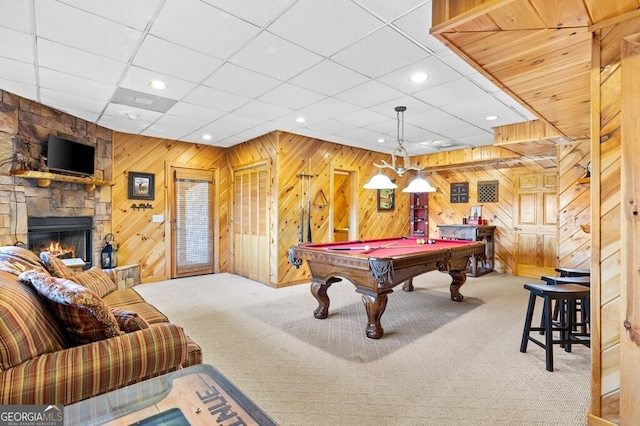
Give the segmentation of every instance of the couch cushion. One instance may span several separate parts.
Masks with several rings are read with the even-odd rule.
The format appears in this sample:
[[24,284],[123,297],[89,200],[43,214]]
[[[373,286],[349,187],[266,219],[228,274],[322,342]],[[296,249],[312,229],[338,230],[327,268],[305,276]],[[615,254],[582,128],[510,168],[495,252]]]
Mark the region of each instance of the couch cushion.
[[63,349],[69,345],[62,327],[45,302],[32,287],[19,282],[17,277],[5,272],[0,272],[0,371],[13,367],[45,353],[53,352]]
[[70,279],[74,276],[76,272],[72,269],[68,267],[64,264],[62,260],[57,257],[49,252],[40,252],[40,258],[42,262],[51,275],[55,277]]
[[115,291],[105,296],[104,296],[103,300],[112,308],[125,306],[132,305],[136,303],[144,302],[144,300],[134,289],[129,288]]
[[28,271],[23,273],[19,277],[21,281],[31,283],[40,295],[48,299],[55,313],[64,324],[67,330],[77,343],[86,343],[117,336],[121,334],[117,321],[107,306],[100,297],[90,290],[72,281],[62,278],[51,277],[35,271]]
[[134,304],[118,307],[122,309],[130,310],[136,313],[150,324],[169,322],[168,318],[161,312],[152,305],[146,302],[140,302]]
[[15,266],[23,267],[24,270],[34,269],[43,272],[47,272],[38,256],[34,253],[26,249],[16,246],[0,246],[0,259],[10,262]]
[[128,333],[149,328],[149,323],[138,315],[138,314],[132,311],[115,308],[111,308],[111,312],[115,317],[118,322],[120,329],[126,333]]
[[77,273],[70,278],[69,279],[89,289],[95,293],[100,297],[103,298],[110,293],[116,290],[117,286],[102,269],[93,266],[91,269]]

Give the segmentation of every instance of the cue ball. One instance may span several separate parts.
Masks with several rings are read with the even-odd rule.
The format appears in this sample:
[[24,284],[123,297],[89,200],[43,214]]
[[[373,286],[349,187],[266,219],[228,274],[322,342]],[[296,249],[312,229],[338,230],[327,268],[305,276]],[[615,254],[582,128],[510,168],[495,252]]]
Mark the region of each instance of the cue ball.
[[371,247],[369,245],[365,245],[364,248],[365,252],[367,250],[370,250]]

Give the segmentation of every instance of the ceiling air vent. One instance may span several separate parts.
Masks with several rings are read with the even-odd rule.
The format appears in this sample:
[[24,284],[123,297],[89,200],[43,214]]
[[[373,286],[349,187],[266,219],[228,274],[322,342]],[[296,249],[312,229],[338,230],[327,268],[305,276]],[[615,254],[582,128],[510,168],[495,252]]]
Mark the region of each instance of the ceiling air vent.
[[114,103],[142,109],[149,110],[163,113],[169,110],[177,101],[172,99],[161,97],[146,93],[119,87],[116,91],[111,103]]

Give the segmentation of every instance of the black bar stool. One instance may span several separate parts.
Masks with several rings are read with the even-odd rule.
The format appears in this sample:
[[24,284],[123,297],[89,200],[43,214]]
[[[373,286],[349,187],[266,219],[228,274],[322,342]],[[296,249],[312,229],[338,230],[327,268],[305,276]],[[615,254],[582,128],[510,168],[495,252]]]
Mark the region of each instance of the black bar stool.
[[559,273],[561,277],[571,277],[590,276],[590,269],[585,269],[565,268],[559,267],[554,270]]
[[[580,344],[590,347],[590,333],[576,332],[574,323],[575,313],[575,301],[588,298],[590,293],[590,288],[577,284],[559,284],[555,285],[537,284],[525,284],[524,287],[530,294],[522,338],[520,352],[525,353],[530,340],[545,350],[546,366],[547,371],[553,371],[553,344],[563,345],[566,352],[571,352],[571,344]],[[532,327],[533,316],[537,296],[544,299],[543,313],[544,325],[540,327]],[[553,300],[564,307],[560,309],[558,321],[553,321],[551,309]],[[531,331],[544,331],[545,339],[544,343],[531,336]],[[559,332],[559,339],[554,339],[553,332]]]
[[[589,270],[573,269],[557,268],[556,271],[560,272],[562,276],[542,276],[540,279],[551,285],[566,284],[579,284],[585,286],[590,287],[590,274],[587,275],[581,274],[580,270],[589,272]],[[581,323],[583,327],[581,331],[586,332],[586,326],[589,322],[590,308],[589,298],[573,301],[576,306],[574,313],[577,315],[579,312],[583,320]],[[558,317],[558,310],[561,306],[557,305],[553,312],[553,317],[555,321]]]

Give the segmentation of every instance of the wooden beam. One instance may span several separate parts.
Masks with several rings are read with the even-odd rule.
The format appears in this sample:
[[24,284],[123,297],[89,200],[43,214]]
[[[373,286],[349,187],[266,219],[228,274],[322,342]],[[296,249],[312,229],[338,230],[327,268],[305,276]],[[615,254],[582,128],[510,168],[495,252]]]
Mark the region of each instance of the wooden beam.
[[640,123],[637,119],[637,112],[640,107],[640,80],[636,77],[640,71],[640,33],[623,39],[622,46],[621,112],[622,116],[621,137],[621,182],[622,204],[621,233],[621,315],[622,327],[620,332],[621,352],[620,377],[620,424],[640,424],[640,406],[636,397],[640,394],[640,276],[637,265],[637,254],[640,250],[640,170],[638,170],[637,143],[640,138]]
[[[435,34],[454,31],[456,26],[469,22],[505,5],[515,0],[487,0],[481,5],[470,9],[465,12],[454,17],[447,16],[448,19],[444,22],[438,23],[431,28],[430,33]],[[446,1],[446,5],[445,8],[448,14],[452,7],[450,5],[453,0],[433,0],[433,9],[441,9],[440,5]]]

